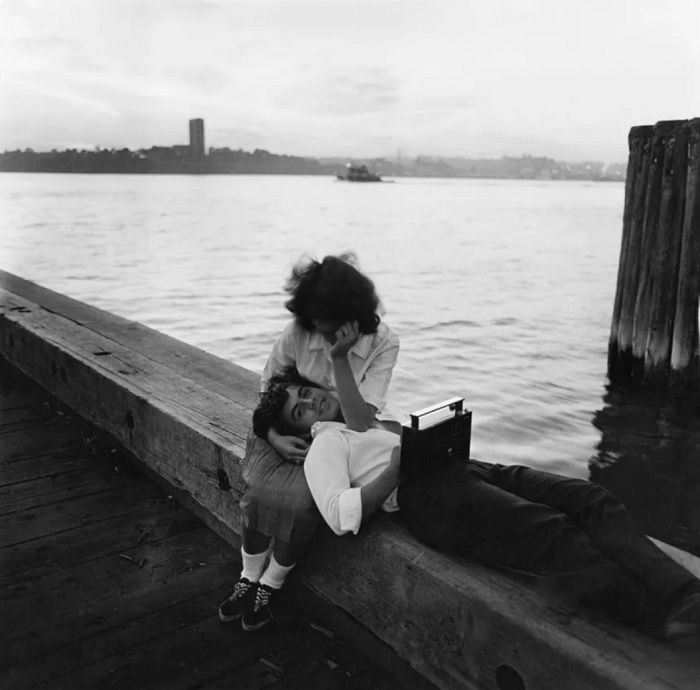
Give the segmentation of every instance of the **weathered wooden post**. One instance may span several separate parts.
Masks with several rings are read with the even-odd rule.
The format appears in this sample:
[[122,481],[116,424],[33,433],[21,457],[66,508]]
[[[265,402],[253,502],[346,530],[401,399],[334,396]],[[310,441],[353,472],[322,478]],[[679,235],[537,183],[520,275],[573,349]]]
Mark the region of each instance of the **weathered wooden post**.
[[653,126],[632,127],[629,136],[629,155],[618,279],[609,346],[609,375],[612,382],[637,382],[657,388],[684,388],[697,382],[699,369],[697,310],[700,285],[700,181],[698,175],[698,158],[700,154],[700,118],[692,120],[660,122]]
[[700,290],[700,119],[695,119],[690,124],[688,136],[688,160],[685,199],[685,211],[683,220],[675,319],[672,339],[671,368],[672,376],[689,368],[700,356],[700,347],[698,341],[698,297]]

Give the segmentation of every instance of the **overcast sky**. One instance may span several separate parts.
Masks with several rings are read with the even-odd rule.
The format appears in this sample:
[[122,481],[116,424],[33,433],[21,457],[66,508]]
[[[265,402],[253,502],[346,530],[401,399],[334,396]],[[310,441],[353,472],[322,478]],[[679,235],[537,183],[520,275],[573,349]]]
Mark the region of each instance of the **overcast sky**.
[[482,0],[440,1],[322,0],[317,2],[206,0],[0,0],[0,148],[131,147],[188,143],[187,119],[205,118],[207,145],[317,156],[453,155],[494,157],[529,153],[567,160],[627,161],[627,132],[632,125],[700,116],[700,0]]

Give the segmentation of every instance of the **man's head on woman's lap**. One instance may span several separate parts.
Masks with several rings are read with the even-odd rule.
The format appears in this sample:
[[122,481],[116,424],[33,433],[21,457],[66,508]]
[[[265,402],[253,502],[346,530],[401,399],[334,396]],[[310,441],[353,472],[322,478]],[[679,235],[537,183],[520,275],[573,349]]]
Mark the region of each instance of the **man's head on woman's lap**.
[[299,375],[295,368],[290,368],[281,375],[271,378],[266,391],[260,394],[260,400],[253,414],[253,429],[256,435],[266,439],[270,427],[284,435],[307,436],[313,424],[318,421],[341,421],[342,417],[338,400],[327,391]]

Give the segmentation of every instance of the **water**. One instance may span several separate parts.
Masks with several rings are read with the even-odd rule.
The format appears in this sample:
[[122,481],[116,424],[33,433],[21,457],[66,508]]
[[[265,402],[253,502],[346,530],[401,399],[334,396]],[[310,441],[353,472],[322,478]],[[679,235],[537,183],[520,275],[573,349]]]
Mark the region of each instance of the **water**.
[[[0,178],[0,266],[40,284],[143,323],[259,372],[275,338],[286,322],[283,283],[292,264],[305,252],[319,257],[349,249],[356,251],[363,269],[373,278],[384,303],[385,319],[399,334],[402,346],[391,389],[392,406],[403,414],[454,395],[463,395],[474,414],[472,448],[474,457],[506,463],[522,463],[572,476],[587,477],[612,463],[600,417],[613,403],[605,397],[607,348],[617,272],[625,186],[614,183],[448,179],[397,179],[394,184],[352,185],[320,176],[151,176],[3,174]],[[613,426],[619,433],[625,424],[619,416]]]

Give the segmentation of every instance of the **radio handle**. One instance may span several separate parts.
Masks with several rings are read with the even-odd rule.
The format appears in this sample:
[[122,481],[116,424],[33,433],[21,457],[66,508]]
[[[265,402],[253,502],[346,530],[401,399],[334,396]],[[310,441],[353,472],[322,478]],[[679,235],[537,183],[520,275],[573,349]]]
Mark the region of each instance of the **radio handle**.
[[443,401],[422,409],[410,414],[411,424],[411,428],[418,431],[420,418],[426,415],[447,407],[451,410],[455,412],[455,415],[461,414],[463,410],[464,398],[459,397],[455,397]]

